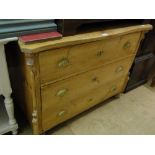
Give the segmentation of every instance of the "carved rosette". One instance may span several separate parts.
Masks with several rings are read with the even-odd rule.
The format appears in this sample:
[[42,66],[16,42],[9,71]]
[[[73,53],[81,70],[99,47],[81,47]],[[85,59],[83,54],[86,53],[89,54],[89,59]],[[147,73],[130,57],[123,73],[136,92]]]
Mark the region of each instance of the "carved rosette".
[[26,65],[32,67],[34,64],[34,55],[30,53],[27,53],[25,54],[26,58]]

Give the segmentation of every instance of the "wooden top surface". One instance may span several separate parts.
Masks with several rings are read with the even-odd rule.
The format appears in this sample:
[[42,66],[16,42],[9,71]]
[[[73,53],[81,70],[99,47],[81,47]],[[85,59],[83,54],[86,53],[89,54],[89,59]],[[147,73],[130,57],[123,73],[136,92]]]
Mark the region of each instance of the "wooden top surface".
[[36,53],[38,52],[47,50],[57,48],[64,47],[70,45],[74,45],[89,42],[105,39],[110,38],[127,34],[137,32],[144,31],[148,31],[152,29],[152,25],[148,24],[144,25],[139,25],[126,27],[120,28],[106,29],[99,31],[87,33],[75,35],[73,36],[64,37],[61,39],[54,40],[41,42],[37,43],[28,44],[28,45],[25,44],[20,41],[18,42],[22,52],[27,53]]

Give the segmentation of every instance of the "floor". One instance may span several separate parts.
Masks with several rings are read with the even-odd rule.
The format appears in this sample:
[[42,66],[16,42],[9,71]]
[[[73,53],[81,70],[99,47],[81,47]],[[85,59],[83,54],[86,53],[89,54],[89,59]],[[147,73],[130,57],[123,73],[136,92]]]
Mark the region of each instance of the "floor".
[[[143,85],[125,94],[121,95],[121,97],[119,98],[113,98],[109,100],[74,118],[73,119],[66,122],[47,132],[46,134],[59,135],[119,135],[128,134],[126,135],[135,134],[142,135],[147,134],[145,135],[151,134],[151,135],[155,134],[155,88],[151,88],[147,85]],[[21,129],[19,130],[19,134],[25,134],[23,135],[32,134],[32,132],[30,128],[27,124],[22,125],[21,121],[19,121],[20,126],[21,124]]]

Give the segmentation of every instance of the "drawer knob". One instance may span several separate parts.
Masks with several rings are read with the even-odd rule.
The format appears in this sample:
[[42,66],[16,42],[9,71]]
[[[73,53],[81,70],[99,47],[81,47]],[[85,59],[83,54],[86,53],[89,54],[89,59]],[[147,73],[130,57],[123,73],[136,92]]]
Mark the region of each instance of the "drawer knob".
[[92,81],[95,82],[99,83],[99,81],[98,77],[94,77],[93,76]]
[[97,52],[97,56],[100,57],[103,55],[104,51],[102,50]]
[[117,87],[116,86],[112,86],[111,91],[111,92],[115,92],[117,89]]
[[62,97],[67,93],[68,89],[64,88],[60,90],[59,90],[56,95],[60,97]]
[[123,71],[123,66],[119,66],[116,70],[116,73],[119,73]]
[[124,44],[123,48],[126,49],[130,48],[131,47],[131,43],[128,41]]
[[67,112],[63,110],[64,111],[60,111],[58,114],[58,116],[62,116]]
[[58,63],[58,67],[59,67],[62,68],[60,67],[65,67],[69,64],[69,60],[66,58],[61,59]]

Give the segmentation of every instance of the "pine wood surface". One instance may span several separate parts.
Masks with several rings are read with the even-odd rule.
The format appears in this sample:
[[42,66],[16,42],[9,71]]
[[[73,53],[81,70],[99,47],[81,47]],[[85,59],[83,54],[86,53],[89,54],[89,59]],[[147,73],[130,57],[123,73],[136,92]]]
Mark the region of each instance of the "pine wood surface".
[[34,53],[51,49],[58,48],[71,45],[80,44],[84,43],[89,42],[106,39],[108,38],[112,38],[118,36],[119,36],[136,32],[148,31],[152,29],[152,25],[148,24],[144,25],[140,25],[127,27],[122,28],[110,29],[105,30],[96,32],[86,33],[73,36],[65,37],[61,38],[63,39],[52,41],[48,41],[40,43],[36,43],[28,45],[24,44],[23,43],[19,41],[19,45],[21,49],[22,52],[29,53]]
[[[20,66],[25,85],[23,89],[25,109],[28,116],[29,120],[32,125],[34,134],[40,134],[60,123],[82,112],[112,96],[123,92],[128,80],[129,70],[132,64],[141,41],[148,30],[152,29],[152,25],[139,25],[137,26],[125,27],[83,34],[63,38],[59,40],[36,43],[28,45],[25,45],[19,42],[19,46],[22,52],[19,57],[23,65]],[[65,58],[65,61],[60,61]],[[19,71],[17,70],[17,75]]]
[[[43,126],[46,126],[46,124],[56,125],[60,121],[58,121],[62,116],[59,117],[59,113],[61,113],[61,111],[65,111],[65,113],[72,113],[72,110],[68,108],[70,107],[74,108],[79,111],[83,111],[93,104],[94,105],[104,100],[104,90],[106,94],[106,96],[113,96],[116,92],[118,93],[122,90],[121,88],[117,88],[117,83],[121,84],[122,87],[124,80],[127,77],[129,68],[131,67],[131,61],[132,63],[134,57],[133,56],[126,59],[110,64],[107,66],[101,67],[79,75],[75,76],[73,76],[64,80],[46,86],[41,89],[42,103],[42,110]],[[59,95],[59,92],[65,90],[64,96]],[[67,114],[67,118],[71,118],[73,114]],[[116,79],[120,79],[122,80],[118,80],[115,82]],[[113,91],[111,89],[117,89]]]
[[[46,84],[52,81],[54,82],[54,81],[68,77],[75,74],[89,70],[92,68],[96,68],[103,65],[110,63],[116,60],[125,58],[132,55],[136,53],[136,48],[137,48],[140,37],[140,33],[133,33],[135,34],[131,34],[125,35],[121,37],[117,37],[113,39],[107,39],[90,43],[82,44],[53,50],[45,51],[47,52],[42,52],[39,54],[40,68],[40,72],[41,82],[42,84]],[[60,66],[63,61],[67,61],[65,65]],[[130,44],[128,48],[125,47],[126,43]]]

